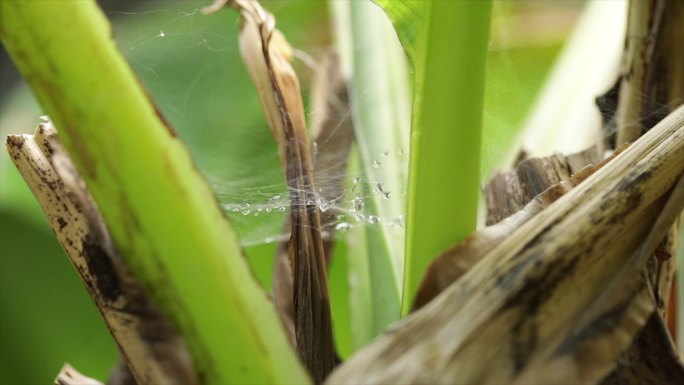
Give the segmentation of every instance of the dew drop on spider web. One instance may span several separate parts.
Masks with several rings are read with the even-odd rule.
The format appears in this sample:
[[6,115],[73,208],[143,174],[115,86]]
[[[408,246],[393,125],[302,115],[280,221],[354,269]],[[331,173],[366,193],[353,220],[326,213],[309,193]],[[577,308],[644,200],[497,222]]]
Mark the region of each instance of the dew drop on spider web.
[[325,212],[333,206],[334,202],[335,201],[329,201],[325,198],[323,197],[319,197],[318,200],[317,204],[321,212]]
[[375,185],[374,189],[377,194],[378,192],[379,197],[382,199],[389,199],[390,197],[390,192],[383,189],[383,183],[381,182],[377,182]]
[[354,212],[359,212],[363,210],[364,208],[364,203],[363,199],[359,196],[357,195],[352,201],[352,207],[351,211]]
[[246,202],[244,202],[240,204],[240,208],[242,212],[242,215],[249,215],[251,211],[250,206],[250,204]]
[[335,227],[336,230],[339,231],[346,231],[354,227],[353,226],[353,225],[347,222],[339,222]]

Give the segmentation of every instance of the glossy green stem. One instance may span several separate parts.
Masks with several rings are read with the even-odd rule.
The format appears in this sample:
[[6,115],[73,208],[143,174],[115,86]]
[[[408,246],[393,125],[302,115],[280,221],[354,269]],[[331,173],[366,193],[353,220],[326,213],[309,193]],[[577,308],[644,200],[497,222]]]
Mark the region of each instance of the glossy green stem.
[[416,71],[416,96],[411,141],[407,218],[406,261],[405,266],[403,312],[408,311],[427,267],[440,252],[464,239],[476,226],[479,186],[480,151],[485,69],[490,24],[491,0],[455,0],[451,1],[433,1],[426,3],[427,9],[424,60],[417,58],[414,64]]

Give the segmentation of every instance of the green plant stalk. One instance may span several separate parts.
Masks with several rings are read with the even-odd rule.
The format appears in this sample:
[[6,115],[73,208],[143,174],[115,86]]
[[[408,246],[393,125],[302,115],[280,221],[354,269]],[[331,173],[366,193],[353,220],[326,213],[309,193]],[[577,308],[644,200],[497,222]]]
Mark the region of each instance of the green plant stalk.
[[476,227],[479,187],[480,149],[485,67],[489,33],[491,6],[491,0],[476,1],[433,1],[428,3],[424,58],[422,63],[413,63],[416,70],[416,97],[414,101],[414,116],[411,139],[407,217],[406,257],[404,280],[404,297],[402,311],[407,312],[428,265],[441,251],[465,238]]
[[[375,329],[375,315],[372,277],[370,269],[370,258],[367,226],[356,226],[347,231],[345,239],[347,251],[346,255],[347,271],[349,320],[350,325],[349,342],[350,352],[353,353],[369,343],[376,336]],[[357,175],[361,170],[361,159],[358,149],[354,146],[350,155],[349,169],[348,175]],[[346,191],[353,191],[353,182],[348,184]],[[345,2],[335,2],[346,4]],[[385,250],[383,255],[387,255]],[[361,188],[357,185],[356,189]]]
[[[405,185],[405,155],[397,156],[398,150],[406,153],[410,123],[408,85],[405,57],[401,49],[392,45],[390,41],[394,32],[389,22],[384,23],[382,11],[369,1],[350,1],[353,42],[357,44],[354,50],[353,65],[353,86],[350,93],[356,138],[368,186],[365,215],[378,215],[383,221],[375,225],[366,227],[366,232],[373,303],[374,337],[384,331],[386,327],[400,317],[402,281],[404,256],[403,229],[390,224],[403,213],[404,200],[402,190]],[[383,195],[376,190],[380,182],[384,191],[390,192],[390,199],[383,199]]]
[[[369,197],[361,214],[366,218],[370,215],[378,216],[382,221],[368,226],[358,226],[353,230],[355,243],[363,240],[366,251],[360,253],[360,245],[351,248],[349,276],[361,277],[370,273],[370,291],[356,291],[359,295],[366,294],[371,296],[371,334],[366,330],[353,334],[352,350],[360,347],[385,330],[388,325],[399,319],[400,315],[404,252],[403,247],[403,229],[393,223],[402,213],[404,205],[403,191],[405,184],[405,174],[410,118],[409,108],[410,101],[406,58],[398,43],[389,40],[396,39],[395,33],[379,7],[369,1],[331,2],[342,66],[352,80],[350,91],[351,109],[357,143],[361,161],[360,173],[364,175],[369,188],[364,192],[366,183],[358,186],[351,199],[357,194]],[[365,312],[368,308],[352,306],[351,312]],[[379,185],[383,191],[389,192],[389,200],[377,191]],[[352,315],[352,319],[366,318],[360,314]]]
[[252,275],[242,255],[237,238],[224,217],[209,186],[195,168],[183,143],[167,128],[114,44],[109,23],[94,1],[68,2],[1,1],[0,6],[0,38],[44,108],[60,131],[60,136],[99,207],[119,250],[132,270],[179,327],[191,350],[196,367],[205,383],[306,383],[310,381],[285,338],[274,309]]

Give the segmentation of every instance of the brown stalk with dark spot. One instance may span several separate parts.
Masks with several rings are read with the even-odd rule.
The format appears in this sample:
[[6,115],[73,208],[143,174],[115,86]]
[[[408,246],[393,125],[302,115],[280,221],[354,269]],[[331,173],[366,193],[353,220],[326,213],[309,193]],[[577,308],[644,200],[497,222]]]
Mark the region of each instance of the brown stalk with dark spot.
[[[191,385],[200,383],[184,341],[172,323],[150,299],[143,287],[135,280],[116,249],[102,218],[80,175],[58,140],[56,128],[49,122],[39,125],[34,135],[8,135],[7,145],[10,156],[39,202],[60,244],[80,276],[115,340],[122,358],[107,382],[111,385],[150,384],[186,384]],[[55,381],[65,384],[83,383],[83,378],[71,368],[66,366]]]

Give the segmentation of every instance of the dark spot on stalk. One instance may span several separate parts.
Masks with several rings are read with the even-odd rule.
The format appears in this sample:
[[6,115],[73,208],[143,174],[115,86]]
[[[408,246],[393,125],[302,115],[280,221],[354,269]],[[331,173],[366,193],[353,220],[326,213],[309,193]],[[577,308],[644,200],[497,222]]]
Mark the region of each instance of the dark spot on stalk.
[[[510,297],[503,305],[503,309],[518,308],[522,308],[523,312],[528,316],[532,316],[545,301],[552,295],[554,290],[562,281],[571,277],[580,258],[579,254],[568,259],[560,258],[549,262],[544,269],[540,269],[534,272],[526,280],[525,285]],[[564,250],[559,250],[558,253],[562,254]]]
[[526,259],[518,260],[516,264],[509,268],[507,272],[498,276],[496,280],[496,286],[503,291],[508,291],[516,280],[519,279],[520,274],[525,271],[525,268],[532,263],[534,263],[534,267],[537,268],[541,266],[541,252],[537,251],[524,258]]
[[560,356],[574,352],[578,346],[584,342],[612,332],[619,326],[621,321],[630,307],[634,295],[638,295],[636,293],[625,297],[627,298],[598,316],[588,325],[577,332],[570,334],[558,349],[556,350],[555,355]]
[[515,373],[519,373],[526,365],[532,353],[537,346],[538,342],[538,335],[536,323],[534,318],[523,318],[525,319],[520,319],[512,329],[511,352]]
[[[571,278],[580,257],[579,253],[571,258],[566,259],[561,257],[547,264],[545,268],[535,269],[526,280],[524,286],[512,295],[503,305],[500,312],[512,309],[518,313],[518,318],[512,330],[511,345],[511,358],[514,363],[514,370],[517,374],[524,368],[537,345],[538,339],[537,330],[534,319],[538,310],[552,295],[556,287],[564,280]],[[558,250],[558,254],[563,254],[565,250]],[[526,259],[531,262],[533,254]],[[521,267],[525,266],[525,262]]]
[[121,284],[116,274],[111,260],[111,256],[105,251],[99,243],[93,240],[91,236],[86,236],[82,240],[85,257],[86,262],[91,273],[95,278],[95,283],[99,292],[104,299],[113,302],[121,295]]
[[58,219],[57,217],[57,221],[59,225],[59,230],[61,231],[66,227],[68,223],[63,217],[59,217]]
[[22,149],[25,142],[25,140],[19,135],[8,135],[6,141],[8,147],[14,148],[18,150]]
[[51,157],[53,154],[54,156],[54,150],[52,146],[48,140],[44,140],[43,145],[47,152],[48,157]]

